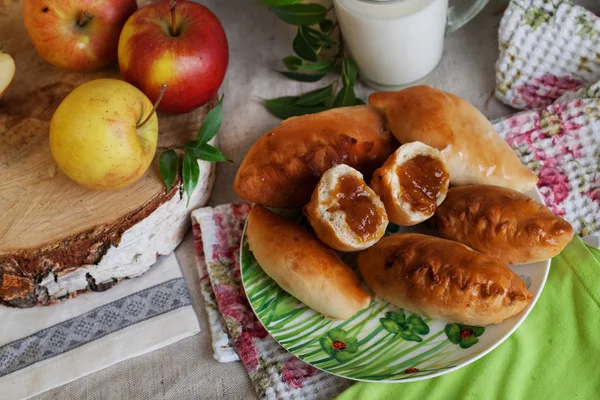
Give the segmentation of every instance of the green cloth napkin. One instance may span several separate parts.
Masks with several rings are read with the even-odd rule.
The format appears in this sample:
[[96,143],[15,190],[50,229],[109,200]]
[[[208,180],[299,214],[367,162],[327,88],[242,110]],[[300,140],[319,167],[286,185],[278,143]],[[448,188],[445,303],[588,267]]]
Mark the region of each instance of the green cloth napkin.
[[512,399],[600,399],[600,251],[587,245],[577,236],[552,262],[548,279],[540,298],[529,316],[510,338],[489,354],[472,364],[443,376],[416,382],[391,384],[375,383],[357,383],[339,396],[337,400],[364,399],[445,399]]

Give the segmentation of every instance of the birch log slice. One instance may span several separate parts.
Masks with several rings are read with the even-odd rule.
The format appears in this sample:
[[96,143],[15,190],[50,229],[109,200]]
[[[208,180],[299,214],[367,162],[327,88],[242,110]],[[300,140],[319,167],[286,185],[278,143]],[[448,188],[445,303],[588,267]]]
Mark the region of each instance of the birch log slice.
[[55,109],[69,92],[83,82],[104,77],[119,77],[118,66],[114,65],[96,73],[70,73],[59,70],[44,61],[35,51],[23,25],[21,1],[0,1],[0,45],[15,59],[17,70],[12,86],[0,101],[0,304],[21,307],[46,305],[86,290],[103,291],[122,279],[137,276],[148,270],[159,255],[172,253],[189,227],[189,211],[205,204],[208,199],[214,178],[214,164],[200,162],[200,180],[187,208],[179,180],[167,194],[158,169],[158,157],[162,149],[192,141],[206,113],[218,103],[216,96],[198,110],[179,116],[159,114],[159,140],[157,153],[152,165],[144,176],[131,186],[110,192],[88,190],[69,180],[57,167],[50,153],[48,139],[49,123]]

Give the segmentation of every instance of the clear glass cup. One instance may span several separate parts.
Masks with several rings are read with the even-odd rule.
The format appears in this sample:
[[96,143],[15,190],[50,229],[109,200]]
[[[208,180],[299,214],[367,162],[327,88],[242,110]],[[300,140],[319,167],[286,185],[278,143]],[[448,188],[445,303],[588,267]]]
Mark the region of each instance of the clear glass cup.
[[333,0],[334,6],[346,48],[359,67],[361,79],[370,86],[379,90],[396,90],[423,82],[435,69],[441,60],[445,36],[457,30],[479,13],[490,0],[449,0],[430,0]]

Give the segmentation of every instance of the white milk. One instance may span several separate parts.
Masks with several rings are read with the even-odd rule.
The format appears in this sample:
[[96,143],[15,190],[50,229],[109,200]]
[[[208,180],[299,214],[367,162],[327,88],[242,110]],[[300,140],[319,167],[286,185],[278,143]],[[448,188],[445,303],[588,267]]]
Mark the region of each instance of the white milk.
[[416,83],[432,72],[440,61],[443,50],[448,4],[448,0],[400,0],[390,1],[334,0],[337,17],[347,48],[359,67],[361,77],[367,84],[380,89],[390,89],[403,87]]

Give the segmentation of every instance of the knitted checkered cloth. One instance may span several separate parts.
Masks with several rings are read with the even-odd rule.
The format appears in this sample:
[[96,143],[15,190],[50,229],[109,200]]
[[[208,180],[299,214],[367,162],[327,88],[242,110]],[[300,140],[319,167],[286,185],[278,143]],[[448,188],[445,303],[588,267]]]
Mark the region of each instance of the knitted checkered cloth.
[[559,0],[512,0],[506,10],[501,21],[499,31],[499,45],[500,55],[496,65],[496,97],[503,102],[518,109],[533,109],[548,106],[566,92],[575,90],[600,80],[600,18],[591,12],[569,1]]
[[512,0],[502,19],[499,30],[500,55],[496,67],[496,96],[505,103],[518,109],[537,109],[508,117],[496,122],[495,127],[520,157],[523,163],[539,176],[538,186],[548,207],[571,223],[578,234],[585,236],[600,231],[600,82],[596,83],[600,78],[600,18],[587,10],[568,1],[554,0]]

